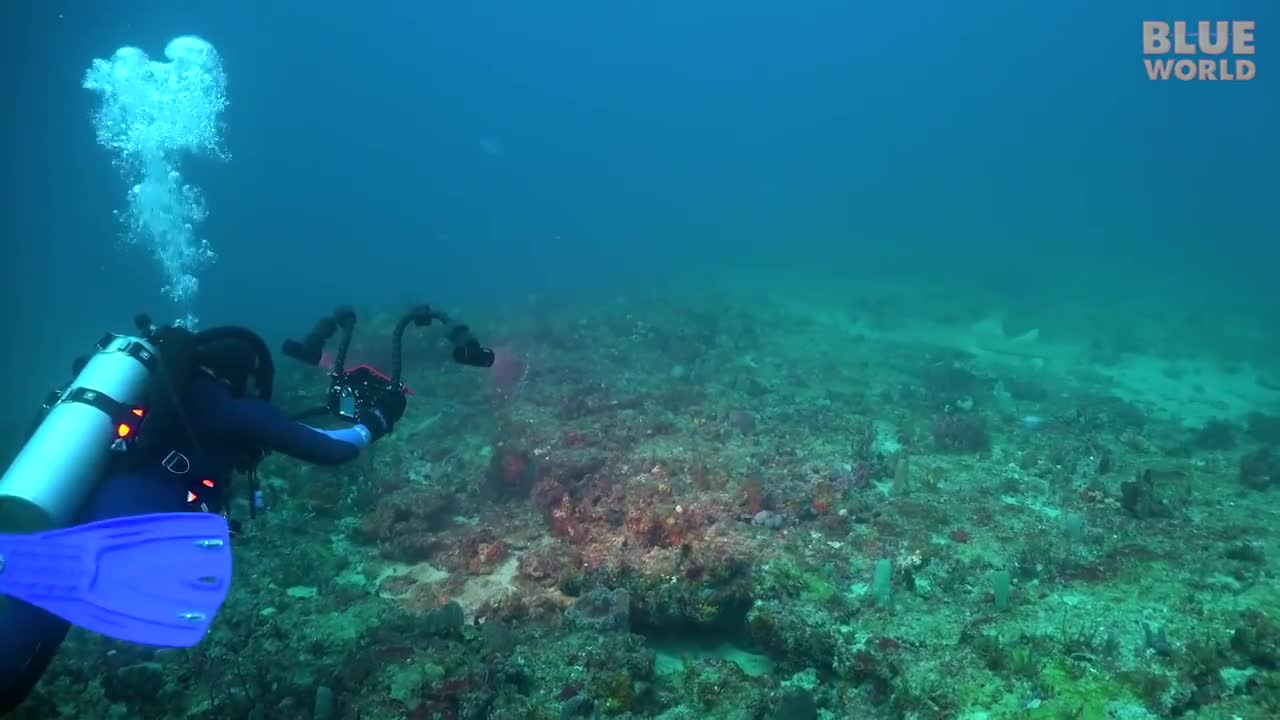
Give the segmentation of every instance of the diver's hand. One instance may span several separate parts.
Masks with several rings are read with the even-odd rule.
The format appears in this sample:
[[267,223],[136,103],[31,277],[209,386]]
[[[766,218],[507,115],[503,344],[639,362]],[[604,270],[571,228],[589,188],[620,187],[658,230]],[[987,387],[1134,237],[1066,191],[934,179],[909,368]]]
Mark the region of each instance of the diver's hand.
[[375,440],[391,432],[395,424],[402,416],[406,408],[407,400],[403,392],[391,390],[382,393],[360,413],[360,422],[368,428]]

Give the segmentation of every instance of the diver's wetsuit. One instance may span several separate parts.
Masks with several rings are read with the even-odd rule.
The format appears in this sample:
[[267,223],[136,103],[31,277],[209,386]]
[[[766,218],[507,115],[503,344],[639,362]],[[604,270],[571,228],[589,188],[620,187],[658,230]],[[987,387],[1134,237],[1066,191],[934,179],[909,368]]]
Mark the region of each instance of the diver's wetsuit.
[[[223,488],[229,482],[234,467],[230,458],[242,456],[247,449],[263,448],[319,465],[337,465],[357,458],[362,446],[356,434],[352,443],[298,423],[267,402],[256,398],[234,398],[228,385],[202,373],[193,381],[187,413],[193,438],[179,431],[175,444],[158,451],[155,457],[132,460],[128,468],[113,468],[91,494],[76,524],[118,517],[189,510],[188,489],[206,479]],[[65,620],[14,598],[0,598],[0,696],[0,717],[11,711],[27,696],[54,657],[70,626]],[[218,504],[210,501],[209,510],[219,511]]]

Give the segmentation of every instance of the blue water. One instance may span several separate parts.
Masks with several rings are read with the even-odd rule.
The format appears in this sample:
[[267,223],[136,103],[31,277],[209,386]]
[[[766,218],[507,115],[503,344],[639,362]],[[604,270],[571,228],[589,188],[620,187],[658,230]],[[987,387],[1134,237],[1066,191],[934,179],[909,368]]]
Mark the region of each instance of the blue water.
[[[8,130],[5,291],[30,352],[5,356],[3,370],[26,373],[18,401],[32,401],[66,372],[65,358],[144,308],[161,317],[177,312],[160,297],[161,277],[144,251],[116,245],[125,185],[94,138],[90,118],[96,98],[79,86],[88,63],[128,44],[157,56],[174,35],[199,34],[219,48],[229,77],[228,162],[193,161],[186,170],[208,195],[209,219],[201,229],[221,258],[203,274],[197,310],[206,321],[250,324],[269,334],[294,332],[334,305],[421,301],[469,309],[541,295],[587,296],[609,288],[685,282],[722,267],[818,266],[849,283],[901,274],[987,284],[1019,296],[1164,292],[1171,303],[1274,310],[1274,299],[1260,291],[1275,279],[1280,110],[1279,6],[1272,2],[926,2],[873,4],[830,1],[464,3],[243,1],[205,3],[148,1],[17,3],[3,66],[17,100]],[[1155,83],[1144,77],[1139,30],[1143,19],[1198,19],[1256,19],[1258,77],[1247,83]]]

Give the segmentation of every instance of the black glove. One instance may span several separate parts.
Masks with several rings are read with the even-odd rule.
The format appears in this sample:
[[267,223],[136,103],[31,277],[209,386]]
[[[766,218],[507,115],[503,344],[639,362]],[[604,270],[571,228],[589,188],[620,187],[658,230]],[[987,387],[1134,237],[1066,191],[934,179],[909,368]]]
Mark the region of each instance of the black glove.
[[381,393],[359,413],[359,421],[369,429],[373,439],[376,440],[391,432],[395,424],[402,416],[406,408],[407,402],[405,394],[401,391],[389,389]]

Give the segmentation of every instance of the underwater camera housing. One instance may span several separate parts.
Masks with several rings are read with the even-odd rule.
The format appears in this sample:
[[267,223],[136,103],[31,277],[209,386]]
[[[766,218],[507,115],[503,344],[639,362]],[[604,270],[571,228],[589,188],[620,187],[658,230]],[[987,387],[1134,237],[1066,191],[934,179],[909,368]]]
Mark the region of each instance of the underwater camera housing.
[[402,381],[402,344],[404,332],[410,324],[423,328],[439,321],[446,329],[446,336],[453,345],[452,358],[456,363],[473,367],[491,367],[496,356],[492,350],[481,345],[466,325],[454,323],[448,316],[424,304],[412,308],[399,319],[392,333],[391,371],[389,375],[367,365],[346,369],[346,361],[356,322],[356,315],[350,307],[339,307],[332,315],[321,319],[301,341],[285,340],[282,350],[284,354],[302,363],[319,367],[321,363],[325,345],[335,334],[339,334],[339,346],[329,373],[331,382],[325,407],[303,413],[298,417],[308,417],[321,414],[332,414],[354,423],[362,422],[361,413],[377,404],[378,399],[389,393],[408,393]]

